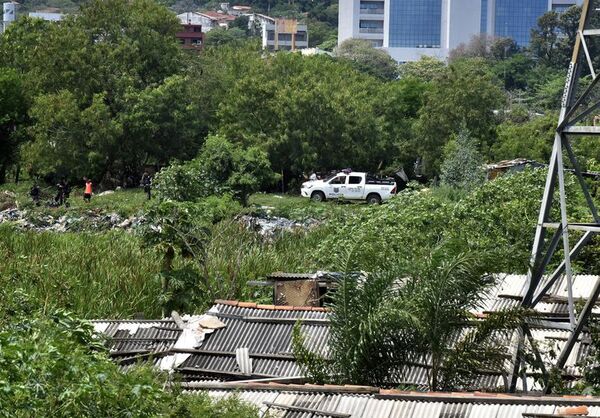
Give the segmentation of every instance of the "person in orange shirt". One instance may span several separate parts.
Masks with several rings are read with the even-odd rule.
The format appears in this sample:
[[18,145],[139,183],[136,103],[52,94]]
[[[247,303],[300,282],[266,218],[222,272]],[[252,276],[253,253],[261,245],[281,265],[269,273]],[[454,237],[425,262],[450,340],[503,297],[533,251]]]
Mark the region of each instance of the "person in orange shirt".
[[84,196],[84,201],[88,202],[88,204],[91,200],[92,192],[92,183],[90,179],[85,178],[85,188],[83,198]]

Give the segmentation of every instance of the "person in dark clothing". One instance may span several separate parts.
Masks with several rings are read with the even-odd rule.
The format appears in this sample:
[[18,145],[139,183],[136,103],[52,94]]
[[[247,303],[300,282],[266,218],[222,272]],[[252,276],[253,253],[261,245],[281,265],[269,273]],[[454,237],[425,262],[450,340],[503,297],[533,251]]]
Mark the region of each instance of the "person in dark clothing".
[[40,206],[40,198],[41,192],[39,187],[37,183],[34,183],[34,184],[30,191],[30,195],[34,204],[37,206]]
[[63,199],[65,207],[69,208],[68,207],[70,206],[68,200],[70,197],[71,188],[68,182],[69,181],[63,180],[63,194],[64,198]]
[[59,206],[63,205],[65,201],[65,193],[66,183],[64,179],[62,179],[57,185],[57,194],[55,198],[55,203]]
[[144,171],[141,181],[141,186],[143,187],[144,191],[147,195],[148,200],[152,199],[151,198],[151,178],[147,171]]

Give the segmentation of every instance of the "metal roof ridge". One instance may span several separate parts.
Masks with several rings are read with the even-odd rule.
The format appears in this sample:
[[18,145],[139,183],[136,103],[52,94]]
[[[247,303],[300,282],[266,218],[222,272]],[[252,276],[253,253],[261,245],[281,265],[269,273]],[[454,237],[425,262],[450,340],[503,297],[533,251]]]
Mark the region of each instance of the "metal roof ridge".
[[246,302],[235,300],[230,300],[216,299],[213,304],[218,304],[239,307],[244,308],[266,310],[283,310],[306,311],[329,312],[329,309],[325,307],[299,306],[285,305],[278,305],[258,304],[254,302]]

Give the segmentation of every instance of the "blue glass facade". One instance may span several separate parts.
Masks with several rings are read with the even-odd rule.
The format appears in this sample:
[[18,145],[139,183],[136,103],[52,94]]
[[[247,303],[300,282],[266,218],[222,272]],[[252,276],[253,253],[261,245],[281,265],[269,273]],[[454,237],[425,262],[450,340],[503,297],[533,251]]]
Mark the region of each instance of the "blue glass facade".
[[480,29],[481,33],[487,33],[487,24],[488,18],[487,20],[488,10],[488,0],[482,0],[481,3],[481,14]]
[[390,0],[389,35],[389,47],[424,48],[439,48],[441,44],[441,26],[442,0]]
[[519,46],[527,46],[529,43],[531,30],[537,25],[537,21],[539,17],[548,11],[548,0],[496,0],[495,11],[495,27],[494,34],[497,36],[513,38]]

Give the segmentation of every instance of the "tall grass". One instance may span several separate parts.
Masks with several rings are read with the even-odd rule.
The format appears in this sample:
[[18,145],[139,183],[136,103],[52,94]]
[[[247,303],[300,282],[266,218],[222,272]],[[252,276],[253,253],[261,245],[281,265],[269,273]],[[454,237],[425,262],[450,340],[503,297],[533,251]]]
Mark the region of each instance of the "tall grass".
[[11,289],[21,289],[39,303],[43,308],[64,307],[86,318],[114,317],[125,318],[139,312],[148,317],[157,317],[160,313],[159,297],[160,285],[155,278],[160,269],[160,260],[157,254],[141,249],[138,239],[130,234],[117,231],[99,234],[83,233],[51,233],[21,232],[5,225],[0,225],[0,285],[9,295]]
[[[138,312],[149,318],[160,317],[161,311],[159,274],[161,267],[161,255],[149,249],[144,249],[137,236],[121,231],[90,233],[21,232],[4,224],[0,227],[0,285],[7,295],[20,288],[43,308],[64,307],[85,318],[129,318]],[[229,220],[214,226],[211,238],[207,245],[205,263],[201,265],[193,260],[177,260],[177,268],[185,263],[193,265],[198,272],[197,290],[203,297],[191,310],[197,313],[207,308],[216,298],[250,300],[271,303],[271,290],[248,286],[247,281],[261,279],[275,271],[315,271],[319,267],[315,260],[316,248],[327,232],[327,227],[320,227],[310,232],[286,233],[272,241],[266,240],[235,221]]]
[[254,300],[272,303],[270,289],[261,290],[256,287],[250,287],[246,285],[247,281],[264,279],[267,275],[275,271],[298,272],[310,272],[318,270],[318,265],[315,258],[317,245],[329,231],[326,226],[319,227],[307,233],[303,232],[285,233],[271,241],[264,239],[254,232],[246,229],[235,221],[225,221],[213,227],[213,236],[207,248],[206,268],[205,272],[208,276],[214,290],[213,294],[223,298]]

